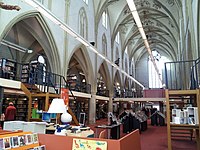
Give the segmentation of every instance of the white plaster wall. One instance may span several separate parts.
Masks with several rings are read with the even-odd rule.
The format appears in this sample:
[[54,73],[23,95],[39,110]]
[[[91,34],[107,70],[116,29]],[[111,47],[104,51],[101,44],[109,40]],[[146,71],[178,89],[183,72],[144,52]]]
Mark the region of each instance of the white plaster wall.
[[198,54],[198,37],[199,33],[198,28],[198,10],[200,7],[199,5],[198,7],[198,0],[193,0],[192,5],[192,11],[193,15],[192,13],[193,20],[194,24],[193,22],[194,30],[195,44],[195,49],[193,57],[197,57],[195,59],[199,57]]
[[[71,27],[74,31],[78,33],[78,25],[79,11],[83,6],[86,12],[88,23],[88,42],[95,41],[95,34],[94,29],[95,31],[94,22],[94,16],[93,1],[90,0],[88,5],[86,5],[83,1],[79,0],[72,0],[70,3],[69,20],[69,27]],[[69,39],[68,43],[69,43],[68,47],[68,51],[69,55],[68,56],[68,60],[72,56],[74,51],[76,50],[77,46],[78,45],[82,44],[74,38],[70,36]],[[89,49],[86,51],[88,51],[92,64],[93,70],[95,70],[95,63],[94,63],[96,59],[95,58],[95,53]]]
[[146,60],[147,56],[148,58],[147,53],[143,55],[140,60],[136,65],[136,79],[146,87],[148,87],[149,83],[149,77],[147,65],[147,58]]

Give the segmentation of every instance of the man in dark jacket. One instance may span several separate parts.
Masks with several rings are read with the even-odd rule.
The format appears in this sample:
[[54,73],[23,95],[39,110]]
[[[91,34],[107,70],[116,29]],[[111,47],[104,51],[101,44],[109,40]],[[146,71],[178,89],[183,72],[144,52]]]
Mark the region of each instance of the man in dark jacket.
[[14,103],[10,102],[8,107],[6,108],[5,117],[5,121],[11,121],[15,120],[16,113],[16,109],[13,104]]

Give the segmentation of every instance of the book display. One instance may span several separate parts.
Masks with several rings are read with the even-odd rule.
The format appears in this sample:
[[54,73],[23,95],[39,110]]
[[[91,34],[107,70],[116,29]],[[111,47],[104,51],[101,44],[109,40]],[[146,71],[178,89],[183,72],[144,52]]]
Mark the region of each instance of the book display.
[[39,145],[38,136],[36,133],[28,132],[19,132],[17,133],[12,133],[8,134],[0,135],[0,149],[3,150],[7,150],[11,149],[16,150],[23,150],[21,149],[28,150],[46,150],[46,149],[45,145]]

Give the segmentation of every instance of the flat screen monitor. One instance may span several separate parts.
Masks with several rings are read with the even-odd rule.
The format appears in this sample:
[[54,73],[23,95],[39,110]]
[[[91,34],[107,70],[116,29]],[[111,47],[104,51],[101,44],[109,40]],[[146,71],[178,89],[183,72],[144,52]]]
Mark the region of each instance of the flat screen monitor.
[[51,113],[43,112],[42,115],[42,121],[47,122],[51,122]]
[[79,122],[80,126],[84,127],[85,125],[85,113],[80,113],[79,118]]

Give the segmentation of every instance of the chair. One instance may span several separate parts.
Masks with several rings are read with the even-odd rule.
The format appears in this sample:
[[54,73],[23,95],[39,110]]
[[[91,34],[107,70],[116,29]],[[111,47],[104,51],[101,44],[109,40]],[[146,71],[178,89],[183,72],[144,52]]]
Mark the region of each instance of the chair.
[[107,130],[104,130],[100,132],[99,137],[99,138],[106,139],[107,139]]

